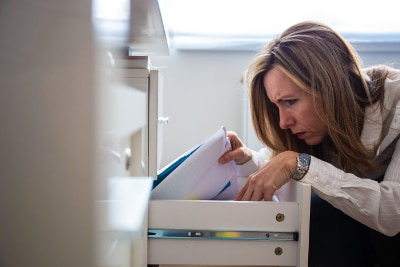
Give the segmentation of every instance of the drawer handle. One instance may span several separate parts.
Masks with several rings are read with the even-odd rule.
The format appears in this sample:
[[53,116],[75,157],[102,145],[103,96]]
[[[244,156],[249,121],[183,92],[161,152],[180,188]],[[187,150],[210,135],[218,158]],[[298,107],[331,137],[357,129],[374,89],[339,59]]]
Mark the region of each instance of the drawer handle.
[[277,256],[278,254],[278,256],[282,255],[283,251],[284,250],[280,247],[276,247],[274,251]]
[[276,216],[276,221],[280,222],[284,221],[285,217],[285,215],[281,213],[278,213]]
[[124,151],[125,161],[125,167],[126,171],[129,171],[131,164],[132,157],[132,153],[130,148],[126,148]]
[[167,124],[169,121],[169,117],[158,117],[158,123],[161,124]]

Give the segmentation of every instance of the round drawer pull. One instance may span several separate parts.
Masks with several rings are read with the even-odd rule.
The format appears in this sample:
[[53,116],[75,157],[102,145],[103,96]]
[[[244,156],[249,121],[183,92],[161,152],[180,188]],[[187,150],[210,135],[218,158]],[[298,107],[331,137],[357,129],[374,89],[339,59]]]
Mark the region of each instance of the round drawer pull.
[[284,221],[285,217],[285,215],[281,213],[278,213],[276,216],[276,221],[280,222]]
[[276,247],[274,251],[277,256],[278,254],[278,256],[282,255],[283,251],[284,250],[280,247]]

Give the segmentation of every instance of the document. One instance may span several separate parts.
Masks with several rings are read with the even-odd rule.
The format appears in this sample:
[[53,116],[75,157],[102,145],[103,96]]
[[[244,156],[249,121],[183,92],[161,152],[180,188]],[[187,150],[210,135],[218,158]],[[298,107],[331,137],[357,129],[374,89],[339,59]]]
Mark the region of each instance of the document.
[[221,127],[218,131],[204,141],[197,145],[161,170],[160,171],[154,185],[151,196],[152,199],[196,200],[232,200],[238,192],[237,173],[237,168],[234,161],[224,164],[218,163],[218,159],[226,152],[231,150],[230,140],[227,136],[225,127]]

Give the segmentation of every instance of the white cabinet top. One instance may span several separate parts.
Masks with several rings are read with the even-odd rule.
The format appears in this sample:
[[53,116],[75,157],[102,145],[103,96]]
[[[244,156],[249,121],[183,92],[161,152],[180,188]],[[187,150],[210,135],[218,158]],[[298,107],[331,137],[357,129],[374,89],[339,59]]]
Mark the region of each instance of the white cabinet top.
[[109,49],[110,48],[119,51],[124,51],[128,50],[130,56],[169,55],[169,51],[168,36],[158,0],[120,0],[116,1],[102,0],[93,0],[93,24],[96,38]]

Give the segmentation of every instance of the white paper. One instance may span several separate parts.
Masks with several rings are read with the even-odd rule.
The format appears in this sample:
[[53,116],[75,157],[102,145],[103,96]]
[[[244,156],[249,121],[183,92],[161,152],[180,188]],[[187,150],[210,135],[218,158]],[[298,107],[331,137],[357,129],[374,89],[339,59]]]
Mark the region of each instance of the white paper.
[[[235,165],[234,161],[224,164],[218,163],[218,159],[226,152],[231,150],[230,142],[226,134],[226,129],[223,127],[205,141],[197,150],[162,181],[157,187],[153,189],[151,199],[158,199],[208,200],[213,199],[233,199],[238,192],[236,163]],[[230,186],[226,188],[228,181]]]

